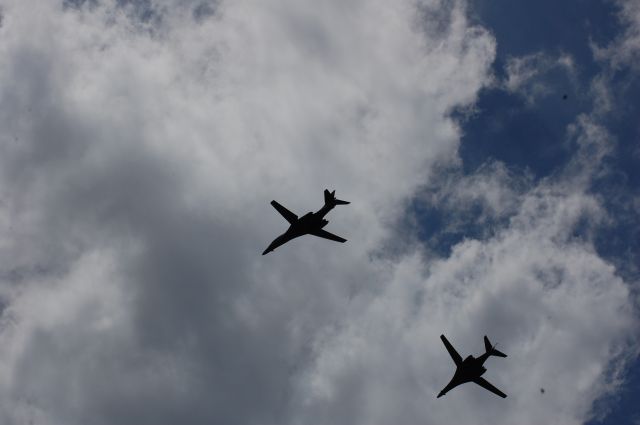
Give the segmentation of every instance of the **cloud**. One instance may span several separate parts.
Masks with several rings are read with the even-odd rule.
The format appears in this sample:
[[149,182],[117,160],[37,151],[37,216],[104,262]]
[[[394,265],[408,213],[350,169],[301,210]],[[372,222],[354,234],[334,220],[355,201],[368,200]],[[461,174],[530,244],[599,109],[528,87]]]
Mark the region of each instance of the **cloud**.
[[[416,423],[427,418],[435,423],[531,423],[550,422],[582,424],[593,415],[591,405],[594,399],[617,390],[626,364],[634,358],[636,339],[632,338],[638,327],[629,288],[612,265],[602,260],[594,250],[592,232],[607,216],[597,197],[588,193],[587,176],[594,175],[591,169],[568,165],[566,172],[530,185],[527,191],[511,191],[514,178],[507,178],[503,168],[496,165],[478,170],[477,188],[489,183],[491,190],[478,190],[477,198],[498,208],[509,217],[509,223],[482,239],[466,239],[456,244],[448,256],[434,259],[431,251],[407,255],[393,268],[393,274],[377,295],[363,294],[352,302],[351,315],[317,342],[315,367],[300,379],[298,395],[299,423],[332,423],[345,416],[352,423]],[[486,334],[509,355],[508,359],[489,360],[486,377],[509,395],[508,403],[471,384],[454,390],[456,398],[435,399],[453,374],[453,365],[439,339],[440,332],[446,334],[463,355],[483,353],[482,335]],[[596,147],[605,144],[606,132],[583,116],[574,129],[581,145],[574,162],[599,162]],[[460,213],[466,191],[463,178],[461,186],[441,185],[442,196],[429,198],[450,214]],[[495,202],[495,193],[505,194],[518,204],[514,212],[512,202]]]
[[614,39],[604,46],[591,42],[590,45],[594,59],[600,62],[602,66],[602,72],[591,82],[591,92],[594,99],[594,106],[595,112],[603,116],[612,112],[619,114],[624,113],[624,109],[617,106],[621,99],[626,99],[629,88],[632,84],[639,69],[638,64],[640,49],[640,7],[636,1],[619,0],[615,2],[619,8],[617,16],[621,27],[620,32]]
[[482,213],[481,217],[476,217],[475,221],[481,225],[492,219],[508,217],[514,214],[522,201],[522,194],[532,185],[531,176],[509,169],[504,163],[496,161],[489,161],[478,168],[474,173],[465,175],[458,170],[442,173],[441,179],[434,179],[421,195],[420,202],[438,206],[453,214],[463,212],[470,209],[480,208]]
[[[482,197],[452,181],[450,194],[434,197],[455,210],[479,199],[491,216],[509,219],[508,225],[482,239],[469,239],[455,246],[451,257],[426,258],[418,245],[395,257],[381,249],[395,234],[412,198],[444,168],[456,167],[460,131],[448,112],[474,103],[480,89],[490,83],[496,42],[488,32],[466,20],[465,2],[328,1],[321,4],[289,0],[221,2],[145,1],[25,2],[5,1],[0,32],[1,105],[0,162],[0,296],[3,304],[0,332],[0,420],[6,424],[313,423],[470,422],[472,417],[519,423],[570,422],[587,416],[592,401],[608,389],[605,370],[625,359],[625,339],[635,331],[626,285],[594,251],[589,240],[574,239],[572,231],[583,219],[594,226],[603,215],[598,202],[579,183],[547,182],[538,187],[509,186],[513,179],[500,165],[468,184],[482,193]],[[463,352],[478,352],[485,331],[511,356],[489,365],[492,380],[516,401],[508,406],[470,388],[457,390],[465,408],[451,398],[432,406],[432,397],[448,377],[450,364],[436,338],[446,332]],[[320,206],[324,187],[353,203],[331,212],[329,229],[350,239],[344,246],[313,238],[298,240],[265,257],[259,254],[286,224],[268,204],[274,198],[299,214]],[[577,137],[599,146],[600,134],[586,125],[576,128]],[[542,401],[526,396],[543,384],[550,388]],[[531,385],[506,385],[514,377]]]
[[[436,41],[416,26],[413,2],[330,2],[318,7],[291,1],[212,3],[206,14],[201,2],[101,2],[31,3],[5,2],[0,51],[3,83],[1,120],[3,127],[0,183],[3,321],[0,361],[3,423],[87,424],[202,423],[279,423],[288,421],[293,378],[308,367],[311,344],[324,327],[345,315],[349,297],[363,289],[381,268],[367,255],[388,232],[385,222],[395,218],[418,184],[427,180],[432,164],[455,160],[459,129],[445,114],[454,106],[472,102],[486,81],[496,45],[487,32],[466,22],[463,5],[456,3],[443,22],[423,22],[443,29]],[[337,188],[339,196],[355,202],[329,216],[331,229],[355,241],[339,247],[320,240],[299,241],[266,258],[258,255],[285,224],[268,204],[273,197],[299,213],[320,205],[322,188]]]
[[546,96],[554,92],[553,85],[550,80],[553,72],[559,70],[568,76],[569,80],[575,85],[576,75],[574,60],[570,54],[560,54],[556,56],[542,52],[538,52],[518,57],[508,57],[506,65],[506,76],[503,86],[507,91],[520,94],[526,99],[529,105],[533,105],[538,98]]
[[608,46],[602,47],[595,45],[591,45],[596,59],[607,61],[613,69],[618,69],[628,66],[637,70],[640,51],[640,6],[637,1],[629,0],[616,0],[619,7],[618,18],[624,27],[622,33],[613,41]]

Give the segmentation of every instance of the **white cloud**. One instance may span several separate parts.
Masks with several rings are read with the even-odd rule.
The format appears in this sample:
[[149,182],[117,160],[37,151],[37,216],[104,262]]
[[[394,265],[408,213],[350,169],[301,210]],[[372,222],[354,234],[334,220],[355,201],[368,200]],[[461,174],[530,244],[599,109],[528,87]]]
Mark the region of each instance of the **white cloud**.
[[[509,174],[473,182],[495,215],[515,214],[511,225],[490,239],[459,244],[450,258],[429,259],[412,250],[398,259],[370,255],[389,237],[412,196],[434,177],[434,170],[457,163],[458,127],[446,114],[455,107],[470,105],[488,82],[496,44],[486,31],[466,21],[464,2],[360,1],[303,2],[290,0],[215,2],[150,1],[140,2],[60,2],[4,1],[0,43],[0,122],[4,131],[0,138],[0,278],[3,307],[0,337],[0,414],[1,423],[83,424],[232,423],[389,423],[396,420],[464,423],[479,408],[481,418],[507,422],[519,409],[523,423],[585,418],[592,400],[604,391],[603,372],[632,328],[626,286],[584,241],[573,241],[569,230],[579,217],[599,218],[598,202],[579,189],[574,193],[558,182],[527,191],[502,186]],[[535,364],[536,386],[551,381],[558,387],[578,383],[578,391],[563,393],[563,406],[525,396],[529,386],[504,388],[515,402],[507,405],[466,387],[433,408],[431,399],[451,370],[436,337],[443,331],[464,351],[478,352],[484,329],[511,354],[503,363],[489,365],[497,386],[522,376]],[[298,213],[319,207],[325,186],[353,204],[331,212],[329,229],[350,239],[344,246],[312,238],[298,240],[263,258],[259,253],[286,224],[268,204],[274,197]],[[460,190],[452,205],[460,205],[474,193]],[[572,343],[556,344],[565,334]]]
[[[587,232],[578,232],[581,226],[596,226],[607,216],[596,197],[588,194],[585,179],[570,172],[541,182],[522,195],[511,195],[521,201],[508,226],[484,240],[467,239],[457,244],[449,257],[435,260],[417,253],[404,257],[394,269],[394,274],[375,299],[354,300],[350,316],[316,345],[316,366],[300,379],[298,423],[331,423],[346,415],[354,423],[418,423],[426,418],[435,423],[520,423],[582,423],[590,419],[593,399],[617,389],[621,382],[620,372],[634,354],[628,339],[638,329],[628,286],[616,273],[615,268],[598,257]],[[483,353],[482,335],[486,334],[510,356],[506,359],[488,360],[486,377],[510,396],[505,401],[473,385],[462,386],[436,401],[436,396],[452,376],[454,367],[438,337],[446,333],[463,355]],[[580,127],[581,150],[576,158],[595,153],[590,144],[602,144],[604,134],[582,120]],[[458,187],[442,187],[456,196],[466,193]],[[486,181],[486,170],[481,170],[479,184]],[[488,193],[487,201],[494,199],[495,186]],[[495,173],[498,182],[503,172],[499,166]],[[510,184],[508,178],[491,186]],[[452,208],[447,197],[443,208]],[[592,171],[585,167],[582,172],[588,176]],[[512,211],[507,202],[503,212]],[[597,162],[597,154],[590,161]]]
[[459,172],[442,172],[442,180],[434,180],[426,190],[420,202],[438,205],[453,212],[460,211],[479,205],[483,208],[485,217],[479,219],[483,221],[493,218],[500,218],[514,214],[522,200],[523,193],[531,184],[531,176],[519,174],[507,168],[503,162],[493,161],[482,165],[473,174],[463,175]]
[[509,57],[507,61],[505,70],[507,74],[503,86],[507,91],[520,94],[527,100],[528,104],[533,105],[537,99],[551,94],[555,92],[553,85],[549,80],[549,73],[559,69],[565,73],[568,77],[570,82],[575,85],[576,75],[575,65],[572,56],[567,54],[551,55],[544,52],[538,52],[518,57]]
[[637,70],[640,63],[640,3],[636,0],[616,0],[619,7],[619,20],[624,26],[624,31],[617,39],[607,46],[603,47],[591,45],[596,59],[608,61],[613,69],[618,69],[624,66],[629,66]]
[[[159,423],[163,421],[197,423],[286,422],[292,377],[308,366],[308,346],[322,328],[343,315],[348,297],[362,290],[382,267],[370,262],[368,253],[386,233],[385,221],[393,220],[434,163],[454,160],[459,130],[444,114],[458,104],[472,102],[487,78],[495,47],[493,40],[484,30],[467,25],[462,6],[453,7],[444,22],[424,22],[443,28],[436,41],[417,29],[413,2],[331,2],[311,5],[293,1],[249,1],[212,3],[213,16],[193,18],[198,2],[157,2],[121,7],[115,2],[85,2],[78,10],[70,3],[5,2],[0,48],[2,77],[2,115],[2,268],[5,315],[13,319],[2,334],[2,423],[21,423],[27,416],[42,423]],[[330,214],[330,229],[351,239],[347,245],[336,245],[320,240],[299,240],[264,258],[259,254],[285,224],[268,203],[274,197],[298,213],[319,206],[325,186],[354,203]],[[98,265],[111,264],[106,275]]]

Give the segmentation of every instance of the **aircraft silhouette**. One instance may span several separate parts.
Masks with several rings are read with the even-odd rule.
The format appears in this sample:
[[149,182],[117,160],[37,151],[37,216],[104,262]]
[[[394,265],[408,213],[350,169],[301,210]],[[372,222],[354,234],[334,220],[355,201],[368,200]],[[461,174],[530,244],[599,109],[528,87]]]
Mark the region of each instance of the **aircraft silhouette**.
[[274,200],[270,204],[291,224],[286,232],[276,238],[261,255],[264,255],[274,250],[278,247],[289,241],[302,235],[309,234],[343,243],[347,240],[322,229],[329,222],[323,217],[337,205],[343,205],[351,203],[341,200],[335,198],[335,189],[332,193],[325,189],[324,192],[324,199],[325,203],[323,207],[315,213],[310,212],[300,218],[295,214]]
[[457,368],[452,379],[438,395],[437,398],[442,396],[455,387],[466,382],[473,382],[494,393],[503,398],[508,397],[506,395],[480,376],[487,370],[482,366],[489,356],[507,357],[507,355],[499,351],[492,346],[487,336],[484,337],[485,348],[486,352],[476,359],[470,354],[464,361],[443,334],[440,337],[450,355],[455,363]]

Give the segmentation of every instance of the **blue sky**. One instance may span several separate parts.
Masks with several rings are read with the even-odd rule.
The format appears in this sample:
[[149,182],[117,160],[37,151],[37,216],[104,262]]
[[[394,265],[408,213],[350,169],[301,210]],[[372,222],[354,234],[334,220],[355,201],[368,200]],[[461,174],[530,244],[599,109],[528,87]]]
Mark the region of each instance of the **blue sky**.
[[[588,92],[591,81],[605,70],[605,65],[594,58],[591,44],[606,46],[622,36],[625,28],[618,15],[620,8],[614,1],[500,1],[476,0],[471,3],[472,16],[490,29],[497,39],[497,56],[492,68],[499,78],[506,75],[505,65],[509,57],[520,56],[541,52],[553,55],[561,53],[572,55],[577,69],[576,80],[572,81],[564,73],[550,73],[542,79],[552,90],[532,107],[520,96],[500,88],[482,90],[477,105],[478,113],[462,121],[464,133],[460,150],[466,173],[472,172],[483,163],[495,159],[515,168],[526,169],[536,180],[553,174],[568,161],[574,147],[563,143],[569,125],[579,113],[588,113],[593,108],[592,99]],[[624,67],[615,73],[612,83],[616,98],[616,107],[602,119],[607,129],[615,138],[616,145],[607,165],[614,171],[593,184],[590,190],[602,197],[610,212],[621,219],[618,223],[599,229],[594,245],[602,256],[621,265],[621,272],[637,280],[640,261],[640,215],[626,211],[624,202],[640,195],[640,120],[640,82],[636,70]],[[598,407],[607,412],[603,418],[592,420],[590,424],[635,424],[640,418],[640,359],[630,366],[619,394],[602,402]],[[490,125],[497,120],[501,125]]]

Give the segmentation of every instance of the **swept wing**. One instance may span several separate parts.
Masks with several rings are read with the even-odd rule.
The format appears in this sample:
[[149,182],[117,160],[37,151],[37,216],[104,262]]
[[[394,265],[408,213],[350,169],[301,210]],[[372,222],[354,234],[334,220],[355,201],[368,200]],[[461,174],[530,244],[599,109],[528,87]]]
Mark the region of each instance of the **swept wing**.
[[507,395],[502,392],[483,378],[479,377],[475,379],[472,381],[497,395],[503,398],[507,398]]
[[347,240],[343,238],[322,229],[320,229],[315,231],[310,232],[310,234],[316,236],[327,239],[343,243]]
[[459,354],[449,342],[444,335],[441,335],[440,337],[447,350],[454,361],[456,365],[460,365],[462,362],[462,358]]
[[271,200],[271,205],[290,223],[296,222],[298,220],[298,216],[274,200]]

